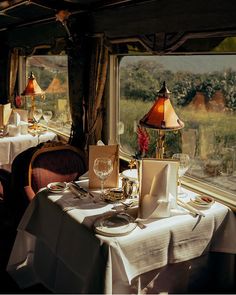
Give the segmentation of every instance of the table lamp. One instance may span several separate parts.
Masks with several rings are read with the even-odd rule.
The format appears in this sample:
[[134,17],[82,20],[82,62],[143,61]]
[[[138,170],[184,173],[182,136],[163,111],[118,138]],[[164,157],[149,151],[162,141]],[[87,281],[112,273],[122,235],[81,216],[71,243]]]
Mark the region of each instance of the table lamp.
[[154,104],[146,115],[139,122],[143,127],[147,128],[156,129],[158,133],[156,152],[156,158],[163,158],[164,154],[164,149],[165,131],[171,131],[178,130],[184,127],[184,123],[180,120],[176,114],[172,105],[169,97],[170,93],[166,86],[166,83],[164,82],[162,87],[158,93],[157,97]]
[[33,117],[33,112],[35,108],[35,97],[36,95],[40,95],[44,100],[45,96],[45,93],[40,87],[37,82],[33,73],[32,71],[28,80],[28,83],[25,89],[22,93],[21,95],[24,96],[30,96],[31,100],[31,108],[29,116],[30,119],[34,118]]

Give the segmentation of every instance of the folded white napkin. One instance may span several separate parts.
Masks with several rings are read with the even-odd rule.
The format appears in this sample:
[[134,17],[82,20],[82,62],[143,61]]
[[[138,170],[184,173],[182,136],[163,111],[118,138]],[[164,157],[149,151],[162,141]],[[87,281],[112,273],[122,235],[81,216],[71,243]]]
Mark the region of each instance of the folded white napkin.
[[97,143],[98,146],[103,146],[106,145],[102,142],[104,141],[98,140]]
[[14,112],[14,125],[19,126],[20,122],[20,115],[16,112]]
[[9,124],[8,127],[8,133],[10,137],[18,136],[20,134],[20,130],[21,130],[20,126],[12,125],[14,124]]
[[139,217],[143,219],[152,218],[170,217],[170,208],[169,191],[168,184],[170,177],[169,178],[170,169],[170,165],[168,164],[166,165],[165,165],[161,172],[153,177],[152,183],[149,194],[144,195],[141,199],[140,204]]
[[20,127],[20,133],[24,135],[27,134],[28,134],[28,126],[29,124],[27,122],[23,121],[21,121],[19,125]]
[[28,110],[22,109],[15,109],[14,112],[18,113],[20,116],[20,120],[26,122],[28,122]]
[[20,116],[17,112],[13,111],[11,114],[10,118],[9,119],[9,124],[11,125],[18,126],[20,122]]

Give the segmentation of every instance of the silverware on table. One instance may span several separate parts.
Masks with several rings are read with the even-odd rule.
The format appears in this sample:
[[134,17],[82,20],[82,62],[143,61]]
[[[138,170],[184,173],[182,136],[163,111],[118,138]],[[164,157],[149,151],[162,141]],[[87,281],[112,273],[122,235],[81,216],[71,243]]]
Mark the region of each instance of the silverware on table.
[[[141,229],[145,229],[147,227],[139,218],[135,218],[129,214],[128,214],[130,217],[133,223],[136,223],[139,228]],[[127,214],[126,212],[125,214]]]
[[70,183],[68,185],[69,190],[71,191],[73,195],[75,195],[76,198],[82,199],[87,198],[87,194],[84,193],[78,190],[75,186]]
[[74,181],[69,182],[74,186],[82,193],[86,194],[89,192],[86,190]]
[[85,197],[89,196],[93,199],[96,197],[89,191],[82,187],[77,183],[74,181],[72,181],[68,184],[76,190],[78,191],[78,193]]
[[205,214],[199,210],[188,204],[184,202],[179,199],[177,199],[177,204],[187,210],[191,213],[195,215],[195,216],[199,215],[203,217],[205,217]]
[[126,210],[128,208],[134,207],[138,205],[138,202],[135,200],[130,200],[132,201],[127,202],[129,203],[121,201],[120,203],[125,206]]
[[134,220],[134,221],[138,226],[140,229],[145,229],[147,227],[144,223],[137,219]]

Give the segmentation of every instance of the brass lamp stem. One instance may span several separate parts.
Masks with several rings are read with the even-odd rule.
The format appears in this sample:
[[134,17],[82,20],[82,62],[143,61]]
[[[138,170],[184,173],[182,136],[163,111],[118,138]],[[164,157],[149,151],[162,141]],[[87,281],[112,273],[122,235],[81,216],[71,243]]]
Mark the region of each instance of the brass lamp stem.
[[158,129],[158,136],[157,140],[156,153],[156,158],[161,159],[163,159],[164,155],[164,145],[165,135],[165,131]]
[[30,99],[31,97],[31,105],[30,109],[29,118],[31,120],[33,120],[33,115],[35,108],[35,99],[34,95],[31,95]]

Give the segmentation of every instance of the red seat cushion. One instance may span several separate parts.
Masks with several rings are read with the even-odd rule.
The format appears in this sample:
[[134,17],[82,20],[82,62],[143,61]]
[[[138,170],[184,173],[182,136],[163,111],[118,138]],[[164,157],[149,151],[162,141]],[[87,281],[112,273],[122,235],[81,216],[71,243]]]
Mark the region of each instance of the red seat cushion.
[[40,188],[45,187],[48,183],[57,181],[66,182],[78,179],[79,176],[83,174],[86,170],[85,164],[85,160],[78,154],[72,150],[68,150],[59,150],[49,151],[38,155],[33,162],[32,166],[32,170],[31,185],[34,191],[37,192]]

